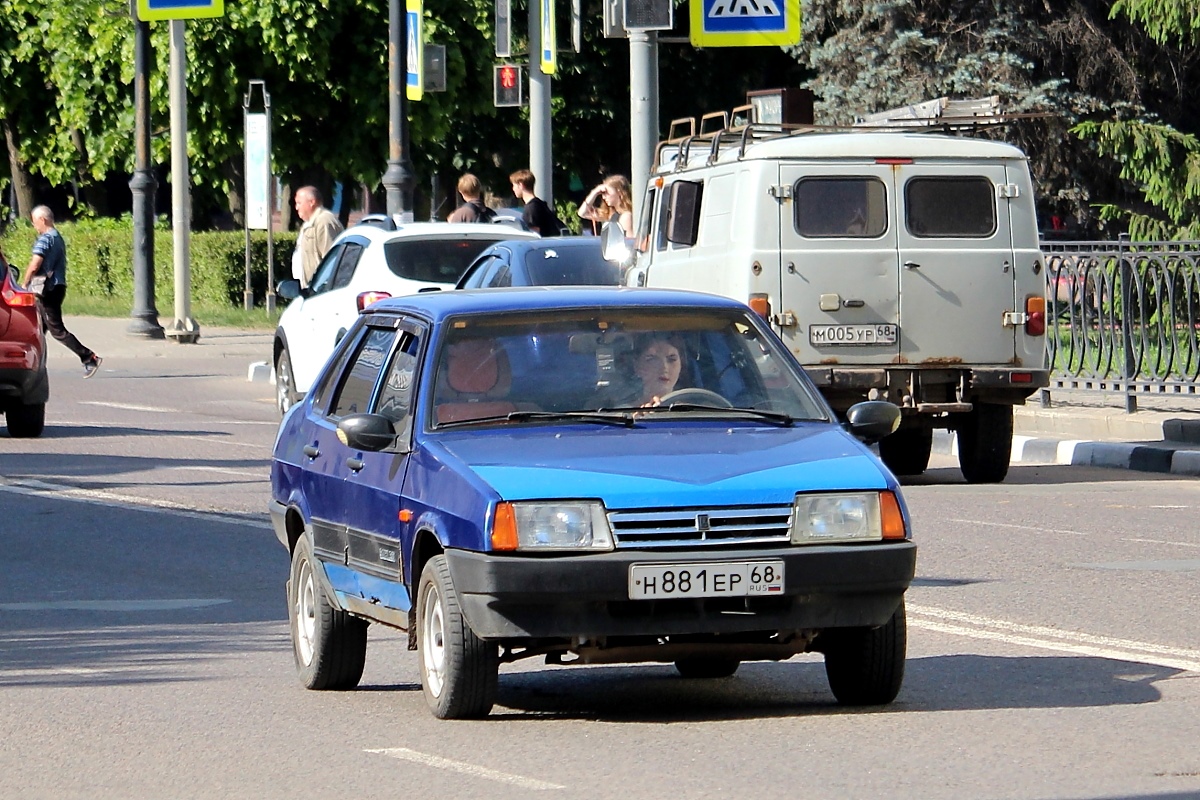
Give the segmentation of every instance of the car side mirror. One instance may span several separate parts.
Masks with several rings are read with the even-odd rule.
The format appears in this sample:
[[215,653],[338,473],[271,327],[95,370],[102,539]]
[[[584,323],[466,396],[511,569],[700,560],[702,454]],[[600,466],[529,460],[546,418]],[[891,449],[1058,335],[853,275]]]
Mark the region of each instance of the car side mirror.
[[302,288],[299,280],[295,279],[288,279],[280,281],[276,289],[277,296],[287,301],[293,300],[302,294]]
[[396,434],[392,420],[379,414],[353,414],[342,418],[337,424],[337,436],[342,443],[354,449],[377,452],[387,449],[395,442]]
[[846,415],[846,427],[851,434],[866,444],[873,444],[896,431],[901,421],[901,410],[895,405],[885,401],[866,401],[851,406]]
[[618,222],[607,222],[602,226],[600,235],[602,257],[606,260],[614,263],[623,268],[630,266],[634,259],[634,252],[625,239],[623,230]]

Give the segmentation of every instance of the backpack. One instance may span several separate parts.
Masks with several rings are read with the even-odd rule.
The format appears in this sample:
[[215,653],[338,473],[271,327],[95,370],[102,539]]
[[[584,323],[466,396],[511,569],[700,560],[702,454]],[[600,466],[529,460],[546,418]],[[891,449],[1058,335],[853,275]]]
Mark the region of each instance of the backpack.
[[477,222],[484,223],[491,223],[495,221],[497,215],[495,211],[483,203],[478,201],[472,201],[467,204],[472,206],[478,214]]

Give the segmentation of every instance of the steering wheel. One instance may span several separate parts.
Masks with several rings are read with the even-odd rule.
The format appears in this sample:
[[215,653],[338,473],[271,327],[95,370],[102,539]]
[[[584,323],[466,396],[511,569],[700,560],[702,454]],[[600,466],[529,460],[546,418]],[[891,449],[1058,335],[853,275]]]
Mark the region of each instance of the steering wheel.
[[675,402],[718,406],[724,408],[732,408],[732,403],[718,393],[706,389],[695,387],[685,387],[668,393],[659,399],[659,406],[667,406]]

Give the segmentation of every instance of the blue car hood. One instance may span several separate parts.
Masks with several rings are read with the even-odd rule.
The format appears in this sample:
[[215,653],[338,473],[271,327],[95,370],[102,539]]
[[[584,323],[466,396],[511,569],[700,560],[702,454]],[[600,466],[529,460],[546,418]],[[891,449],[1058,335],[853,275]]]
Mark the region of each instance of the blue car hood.
[[610,510],[656,506],[790,503],[796,492],[896,488],[893,480],[869,451],[837,426],[817,422],[784,429],[741,426],[651,424],[633,431],[603,427],[571,428],[507,428],[438,434],[435,443],[491,487],[505,500],[564,498],[600,498]]

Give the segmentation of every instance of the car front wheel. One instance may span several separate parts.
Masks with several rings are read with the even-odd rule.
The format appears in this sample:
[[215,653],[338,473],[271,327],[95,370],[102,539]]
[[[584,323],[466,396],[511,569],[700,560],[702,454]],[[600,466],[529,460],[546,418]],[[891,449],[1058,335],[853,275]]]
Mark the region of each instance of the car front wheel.
[[306,688],[317,690],[343,690],[356,688],[361,678],[365,664],[368,623],[330,605],[318,581],[315,570],[319,569],[306,538],[301,537],[294,550],[288,589],[288,602],[295,661],[301,681]]
[[904,605],[903,600],[885,625],[874,628],[831,629],[823,633],[818,641],[819,647],[824,653],[827,678],[831,689],[839,704],[858,706],[887,704],[893,701],[899,692],[903,680],[906,652],[906,626]]
[[277,401],[277,407],[281,414],[285,414],[299,400],[295,387],[295,380],[288,349],[284,347],[279,354],[275,367],[275,377]]
[[45,403],[37,403],[35,404],[16,404],[9,407],[6,412],[6,423],[9,435],[13,438],[34,438],[43,434],[45,417]]
[[494,704],[497,691],[499,659],[497,645],[479,639],[470,628],[462,612],[445,557],[439,554],[431,559],[423,569],[418,590],[418,646],[423,692],[431,711],[439,719],[466,719],[486,716]]

